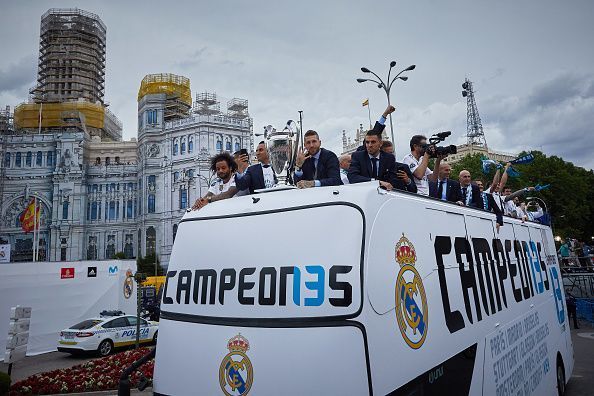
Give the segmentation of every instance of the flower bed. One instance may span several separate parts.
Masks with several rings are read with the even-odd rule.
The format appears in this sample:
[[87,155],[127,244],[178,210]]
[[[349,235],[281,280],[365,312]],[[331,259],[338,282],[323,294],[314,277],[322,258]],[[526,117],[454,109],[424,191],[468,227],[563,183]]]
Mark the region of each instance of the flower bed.
[[[121,373],[134,362],[151,351],[148,347],[138,348],[91,361],[65,369],[59,369],[33,375],[23,380],[17,382],[11,386],[9,395],[33,394],[38,395],[98,391],[117,389]],[[130,377],[132,388],[137,385],[142,373],[152,383],[154,360],[153,358],[136,370]]]

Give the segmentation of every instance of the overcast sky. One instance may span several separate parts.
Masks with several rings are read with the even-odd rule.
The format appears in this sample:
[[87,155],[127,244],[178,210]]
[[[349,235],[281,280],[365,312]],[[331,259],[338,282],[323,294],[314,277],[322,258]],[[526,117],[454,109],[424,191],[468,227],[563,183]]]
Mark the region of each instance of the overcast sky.
[[318,130],[324,146],[340,153],[343,128],[352,138],[359,123],[368,124],[367,110],[360,103],[369,96],[373,119],[387,106],[384,92],[372,84],[356,84],[362,65],[385,77],[390,60],[397,60],[396,71],[416,63],[407,82],[396,82],[391,97],[397,108],[394,119],[398,159],[407,153],[411,134],[452,130],[448,144],[464,143],[466,130],[466,101],[461,96],[461,84],[467,76],[475,83],[476,97],[488,145],[494,150],[512,152],[537,149],[590,169],[594,168],[594,53],[592,49],[594,1],[476,1],[277,1],[0,1],[0,105],[15,105],[27,99],[27,90],[35,84],[41,15],[50,8],[76,7],[98,14],[107,27],[107,69],[105,98],[111,109],[124,123],[124,139],[137,136],[137,93],[142,78],[148,73],[174,73],[190,77],[192,92],[213,91],[226,98],[247,98],[256,133],[267,123],[282,128],[288,119],[298,119],[298,109],[304,112],[304,128]]

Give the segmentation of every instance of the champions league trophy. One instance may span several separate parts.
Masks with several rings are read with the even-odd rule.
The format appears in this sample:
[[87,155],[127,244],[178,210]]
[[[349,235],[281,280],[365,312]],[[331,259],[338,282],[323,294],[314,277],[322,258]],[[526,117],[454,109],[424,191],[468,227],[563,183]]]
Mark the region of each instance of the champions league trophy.
[[271,163],[278,181],[277,185],[283,186],[290,186],[294,185],[292,178],[292,174],[295,164],[299,142],[299,129],[297,125],[293,120],[289,120],[282,131],[278,131],[270,125],[266,126],[264,134],[266,144],[269,154]]

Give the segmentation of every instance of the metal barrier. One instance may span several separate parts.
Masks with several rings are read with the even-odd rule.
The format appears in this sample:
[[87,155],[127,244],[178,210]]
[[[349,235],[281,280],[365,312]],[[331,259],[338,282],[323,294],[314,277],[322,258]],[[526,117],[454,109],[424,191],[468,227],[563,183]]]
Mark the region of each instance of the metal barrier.
[[590,326],[594,327],[594,299],[584,299],[580,298],[576,299],[577,315],[578,319],[583,321],[587,321]]

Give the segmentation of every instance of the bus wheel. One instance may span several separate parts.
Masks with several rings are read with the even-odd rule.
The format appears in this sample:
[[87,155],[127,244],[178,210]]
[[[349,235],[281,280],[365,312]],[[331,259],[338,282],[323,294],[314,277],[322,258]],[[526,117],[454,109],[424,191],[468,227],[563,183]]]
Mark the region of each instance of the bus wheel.
[[564,368],[563,364],[562,359],[559,355],[557,358],[556,372],[557,384],[558,395],[560,396],[564,396],[565,394],[566,385]]

